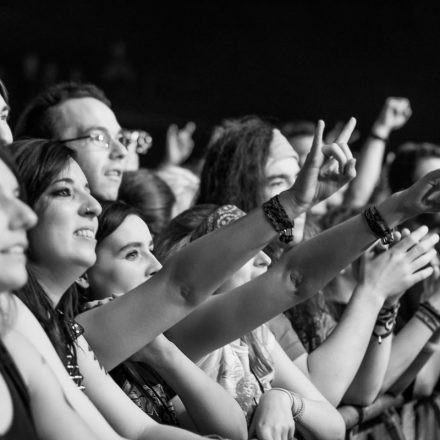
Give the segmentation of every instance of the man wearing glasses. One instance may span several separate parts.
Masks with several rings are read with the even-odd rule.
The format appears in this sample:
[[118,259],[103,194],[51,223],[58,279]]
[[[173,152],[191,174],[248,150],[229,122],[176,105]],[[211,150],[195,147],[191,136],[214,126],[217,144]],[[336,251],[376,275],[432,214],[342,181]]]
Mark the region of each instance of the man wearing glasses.
[[[18,120],[15,132],[16,137],[31,137],[61,140],[75,152],[75,158],[85,174],[89,182],[93,194],[103,200],[116,200],[127,158],[128,149],[133,143],[132,133],[122,129],[117,120],[110,103],[102,91],[92,84],[61,83],[47,89],[31,101]],[[138,141],[136,151],[140,153],[141,145]]]

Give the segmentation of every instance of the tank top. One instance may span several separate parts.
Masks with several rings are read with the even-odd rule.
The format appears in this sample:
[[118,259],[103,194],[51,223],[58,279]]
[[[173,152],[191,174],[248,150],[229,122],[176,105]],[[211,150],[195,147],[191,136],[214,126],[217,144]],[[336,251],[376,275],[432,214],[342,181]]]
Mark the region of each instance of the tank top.
[[4,379],[12,399],[13,409],[13,417],[11,425],[5,433],[0,435],[0,440],[38,440],[31,413],[29,398],[26,388],[22,378],[9,353],[0,338],[0,373]]

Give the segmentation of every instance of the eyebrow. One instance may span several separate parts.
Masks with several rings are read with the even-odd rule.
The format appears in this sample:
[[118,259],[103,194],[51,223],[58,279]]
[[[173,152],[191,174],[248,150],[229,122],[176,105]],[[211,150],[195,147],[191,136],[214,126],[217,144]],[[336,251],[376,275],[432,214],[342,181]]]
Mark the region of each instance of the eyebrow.
[[7,111],[9,112],[11,111],[11,107],[9,105],[5,104],[1,109],[0,111],[3,112]]
[[118,252],[122,252],[130,248],[142,248],[143,244],[140,242],[131,242],[121,248],[120,248]]
[[58,179],[52,182],[52,185],[58,183],[64,182],[65,183],[74,184],[74,183],[73,179],[69,178],[60,178],[62,179]]
[[290,176],[287,174],[279,174],[277,175],[272,175],[267,177],[267,179],[268,181],[276,179],[288,179]]

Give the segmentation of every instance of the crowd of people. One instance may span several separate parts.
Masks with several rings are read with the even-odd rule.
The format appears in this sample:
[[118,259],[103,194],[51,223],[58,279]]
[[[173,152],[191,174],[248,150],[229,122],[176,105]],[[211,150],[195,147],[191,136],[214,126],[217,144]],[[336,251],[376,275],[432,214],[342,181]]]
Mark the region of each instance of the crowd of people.
[[[239,440],[344,439],[347,425],[338,409],[342,405],[369,406],[386,393],[404,394],[407,401],[433,397],[440,373],[440,271],[437,253],[440,204],[440,145],[406,143],[391,156],[385,147],[392,132],[403,127],[412,114],[406,98],[388,98],[355,159],[348,143],[357,134],[355,118],[325,133],[325,122],[298,121],[279,126],[254,115],[225,120],[214,128],[204,157],[190,168],[181,165],[192,154],[194,123],[168,129],[165,159],[158,169],[139,168],[139,155],[147,152],[152,140],[145,131],[122,129],[104,92],[92,84],[70,82],[51,85],[29,101],[12,131],[7,122],[10,109],[7,88],[0,86],[0,439],[178,439],[221,438]],[[427,419],[418,418],[419,438],[427,438]]]

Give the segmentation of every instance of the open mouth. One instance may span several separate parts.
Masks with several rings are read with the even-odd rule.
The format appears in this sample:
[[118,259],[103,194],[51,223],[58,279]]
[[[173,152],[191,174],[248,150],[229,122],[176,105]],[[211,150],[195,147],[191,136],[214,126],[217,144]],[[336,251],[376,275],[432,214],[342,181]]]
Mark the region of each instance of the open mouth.
[[86,228],[83,228],[79,229],[74,232],[74,235],[82,238],[94,240],[95,238],[95,233],[92,229]]
[[105,172],[105,176],[117,179],[120,179],[122,176],[122,171],[117,169],[113,169]]

